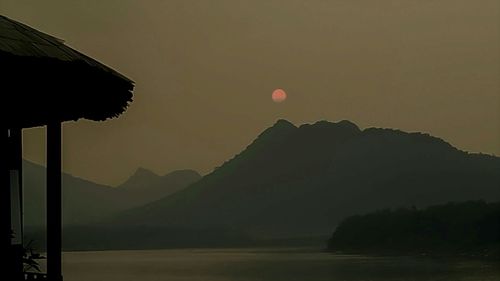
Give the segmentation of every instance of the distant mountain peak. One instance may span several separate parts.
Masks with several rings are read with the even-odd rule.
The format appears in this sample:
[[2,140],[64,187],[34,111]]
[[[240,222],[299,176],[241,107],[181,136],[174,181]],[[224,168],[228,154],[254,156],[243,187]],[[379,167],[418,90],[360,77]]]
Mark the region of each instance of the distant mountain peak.
[[120,187],[131,186],[142,185],[145,183],[157,180],[161,177],[150,170],[147,169],[142,167],[139,167],[126,181],[119,186]]
[[342,120],[334,124],[338,124],[336,125],[340,126],[353,129],[357,131],[361,131],[359,127],[354,123],[348,120]]
[[296,128],[296,126],[292,123],[289,121],[285,119],[278,119],[274,125],[271,127],[278,128]]
[[143,189],[145,187],[155,188],[158,186],[163,186],[167,187],[172,185],[176,186],[180,186],[184,187],[202,177],[197,171],[187,169],[183,170],[176,170],[168,173],[164,175],[159,175],[145,168],[139,167],[132,176],[131,176],[123,183],[117,187],[127,189],[134,189],[139,188]]
[[159,177],[159,175],[158,175],[152,171],[148,169],[141,167],[139,167],[132,176],[133,177]]
[[262,132],[257,138],[254,142],[254,143],[269,140],[273,140],[280,139],[287,136],[291,133],[295,131],[297,128],[295,125],[288,121],[284,119],[279,119],[275,124]]
[[312,124],[304,124],[299,127],[300,128],[316,128],[337,129],[344,129],[352,131],[360,132],[361,131],[359,127],[354,123],[348,120],[343,120],[336,122],[332,122],[324,120],[322,120],[316,122]]
[[270,132],[277,132],[279,133],[292,131],[298,128],[292,123],[284,119],[278,119],[275,124],[264,131],[261,135],[263,135]]

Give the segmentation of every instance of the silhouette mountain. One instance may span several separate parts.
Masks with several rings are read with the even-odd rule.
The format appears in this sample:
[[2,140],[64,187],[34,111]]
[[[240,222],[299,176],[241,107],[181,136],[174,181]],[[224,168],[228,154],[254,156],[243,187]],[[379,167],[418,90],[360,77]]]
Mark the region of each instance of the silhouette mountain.
[[125,182],[118,186],[119,188],[128,189],[134,189],[139,188],[145,185],[148,185],[160,180],[161,178],[162,177],[149,170],[141,167],[139,167],[135,172],[135,173],[128,178]]
[[179,170],[171,172],[163,176],[159,176],[151,171],[141,167],[137,169],[135,173],[125,182],[117,187],[121,194],[121,198],[118,199],[126,203],[129,208],[142,205],[159,199],[163,197],[174,193],[201,179],[201,176],[196,171],[190,170]]
[[244,231],[255,238],[262,239],[308,236],[329,234],[341,219],[350,215],[386,208],[416,205],[420,207],[452,201],[479,200],[500,200],[500,158],[460,151],[441,139],[420,133],[407,133],[399,130],[375,128],[360,130],[353,122],[343,121],[335,123],[324,121],[297,127],[285,120],[279,120],[276,124],[263,132],[242,152],[191,186],[162,199],[122,213],[106,224],[115,226],[200,228],[215,227]]
[[[103,219],[124,210],[142,205],[166,196],[188,186],[201,178],[197,172],[188,170],[175,171],[164,176],[159,176],[140,167],[128,181],[118,187],[112,187],[99,184],[64,173],[62,177],[63,183],[63,219],[64,225],[80,225]],[[24,216],[25,224],[28,229],[45,225],[45,182],[45,167],[25,160],[23,164],[24,182]]]

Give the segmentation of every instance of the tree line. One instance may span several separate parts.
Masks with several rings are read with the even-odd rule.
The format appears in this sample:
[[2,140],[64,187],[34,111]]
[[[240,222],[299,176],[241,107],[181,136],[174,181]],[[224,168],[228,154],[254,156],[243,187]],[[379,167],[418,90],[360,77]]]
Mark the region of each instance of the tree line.
[[487,203],[483,201],[470,201],[458,203],[451,203],[433,206],[423,209],[411,208],[389,209],[381,210],[366,214],[348,217],[339,224],[328,242],[328,250],[335,252],[372,254],[449,255],[500,259],[500,202],[492,203]]

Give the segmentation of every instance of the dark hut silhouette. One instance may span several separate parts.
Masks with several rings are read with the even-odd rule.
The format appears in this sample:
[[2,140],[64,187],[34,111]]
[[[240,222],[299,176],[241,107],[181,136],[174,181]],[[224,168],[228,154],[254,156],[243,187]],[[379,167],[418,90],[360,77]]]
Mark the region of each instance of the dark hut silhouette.
[[[65,45],[63,41],[6,17],[0,16],[0,84],[2,112],[0,124],[0,199],[1,252],[5,270],[1,274],[9,280],[41,280],[62,281],[61,257],[61,124],[66,121],[82,119],[101,121],[118,116],[125,111],[132,99],[133,82],[119,73],[87,56]],[[23,272],[22,251],[22,165],[22,129],[37,126],[46,126],[47,144],[47,274],[28,274]]]

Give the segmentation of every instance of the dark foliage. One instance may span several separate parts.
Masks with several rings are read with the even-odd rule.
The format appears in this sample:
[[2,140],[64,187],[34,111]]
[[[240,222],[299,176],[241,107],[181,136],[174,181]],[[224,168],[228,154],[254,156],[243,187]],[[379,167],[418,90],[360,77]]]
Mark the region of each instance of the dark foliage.
[[443,205],[437,205],[421,210],[414,208],[404,208],[393,210],[382,210],[363,215],[351,216],[340,223],[329,241],[329,250],[334,251],[354,253],[368,253],[383,254],[387,253],[476,256],[486,258],[500,258],[500,203],[487,203],[483,201],[469,201],[462,203],[450,203]]

